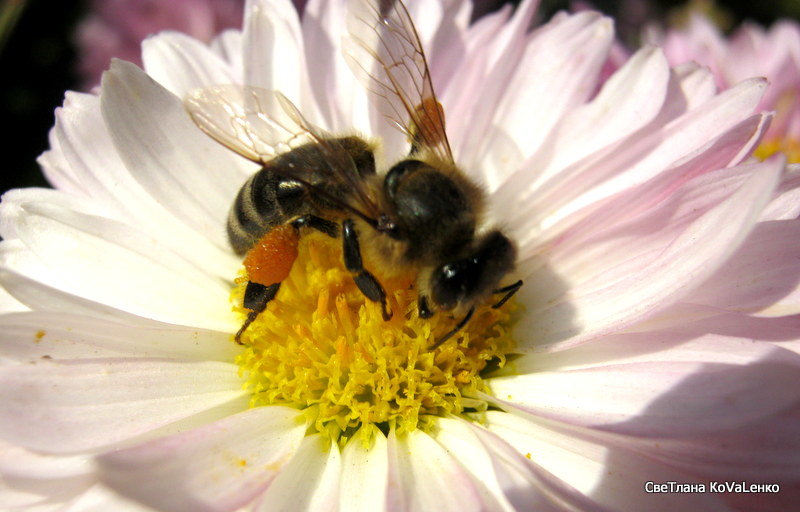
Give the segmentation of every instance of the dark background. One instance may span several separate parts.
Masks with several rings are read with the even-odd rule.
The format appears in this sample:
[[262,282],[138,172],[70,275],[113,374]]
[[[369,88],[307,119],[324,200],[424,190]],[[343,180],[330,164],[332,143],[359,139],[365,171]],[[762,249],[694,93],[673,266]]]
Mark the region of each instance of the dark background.
[[[62,103],[64,90],[79,88],[81,80],[76,71],[75,27],[86,14],[90,6],[88,1],[29,0],[26,4],[12,30],[8,33],[0,54],[0,120],[3,126],[2,145],[2,166],[0,170],[0,193],[11,188],[46,185],[35,160],[47,147],[47,133],[54,121],[53,110]],[[663,20],[686,2],[666,0],[643,2],[639,0],[594,0],[591,4],[617,18],[618,29],[627,42],[635,44],[635,35],[640,19]],[[767,26],[780,17],[800,18],[800,0],[775,0],[767,2],[718,2],[718,6],[728,13],[727,22],[732,26],[748,18]],[[541,0],[544,16],[568,7],[568,2],[560,0]],[[0,0],[6,6],[22,0]]]

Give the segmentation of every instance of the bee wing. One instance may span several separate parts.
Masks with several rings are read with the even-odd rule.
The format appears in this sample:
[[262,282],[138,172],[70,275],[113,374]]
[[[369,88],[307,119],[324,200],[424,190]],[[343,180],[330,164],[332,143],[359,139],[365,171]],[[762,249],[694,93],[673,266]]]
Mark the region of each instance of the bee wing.
[[349,35],[345,48],[345,56],[354,73],[371,93],[380,112],[391,122],[408,136],[412,144],[430,149],[447,161],[453,160],[445,129],[444,113],[435,95],[425,55],[418,35],[405,5],[400,0],[349,0],[347,23]]
[[276,156],[293,148],[313,140],[310,134],[300,128],[297,124],[284,110],[280,102],[279,93],[261,88],[241,86],[232,85],[216,85],[190,91],[184,99],[184,106],[197,126],[215,140],[244,157],[256,163],[264,164]]
[[[256,163],[267,165],[273,158],[303,144],[315,143],[322,153],[326,172],[331,180],[345,185],[354,204],[345,204],[337,198],[328,198],[366,219],[375,219],[379,214],[379,208],[369,193],[348,151],[331,135],[307,121],[293,103],[281,93],[257,87],[234,85],[215,85],[210,87],[193,90],[184,99],[184,105],[196,125],[213,139],[242,156]],[[308,182],[307,169],[274,168],[274,172],[298,181],[322,193]]]

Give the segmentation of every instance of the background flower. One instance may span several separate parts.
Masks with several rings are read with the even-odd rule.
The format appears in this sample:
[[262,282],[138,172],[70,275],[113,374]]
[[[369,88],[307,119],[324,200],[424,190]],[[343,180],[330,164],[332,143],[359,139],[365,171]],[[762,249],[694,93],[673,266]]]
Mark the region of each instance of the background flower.
[[800,161],[800,41],[800,24],[787,20],[776,22],[769,30],[752,23],[748,23],[738,28],[730,37],[726,37],[712,21],[699,13],[693,13],[685,28],[660,32],[654,29],[650,30],[644,39],[648,42],[662,46],[671,63],[675,65],[692,61],[708,67],[714,75],[718,88],[727,88],[749,77],[765,76],[771,84],[757,109],[776,111],[776,117],[771,126],[760,154],[762,158],[777,151],[785,151],[793,162]]

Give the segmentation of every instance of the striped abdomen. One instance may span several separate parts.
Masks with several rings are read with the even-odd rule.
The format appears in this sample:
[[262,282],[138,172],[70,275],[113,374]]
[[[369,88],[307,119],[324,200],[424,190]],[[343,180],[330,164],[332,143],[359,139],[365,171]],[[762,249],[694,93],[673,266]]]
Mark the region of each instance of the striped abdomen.
[[276,226],[283,224],[298,216],[310,213],[317,213],[315,204],[309,200],[307,188],[296,181],[276,175],[269,167],[265,167],[248,179],[239,192],[229,214],[227,227],[229,239],[236,254],[244,254],[266,233]]
[[[277,157],[248,179],[239,192],[229,215],[227,228],[231,245],[237,254],[244,254],[268,231],[297,217],[308,214],[324,217],[326,212],[341,211],[341,206],[330,199],[347,202],[350,191],[343,183],[340,175],[332,170],[323,153],[315,144],[311,143],[299,147]],[[342,137],[331,141],[345,152],[353,164],[353,169],[346,169],[341,172],[353,172],[362,177],[375,173],[372,146],[357,137]],[[282,169],[300,172],[303,179],[310,187],[278,173]]]

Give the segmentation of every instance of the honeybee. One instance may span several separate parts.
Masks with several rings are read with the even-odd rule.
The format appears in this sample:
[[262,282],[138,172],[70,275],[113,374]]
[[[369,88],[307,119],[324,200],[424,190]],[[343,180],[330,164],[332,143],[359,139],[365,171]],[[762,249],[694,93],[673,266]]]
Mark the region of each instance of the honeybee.
[[200,129],[238,154],[262,166],[240,189],[229,215],[227,229],[232,249],[243,258],[249,279],[242,304],[250,313],[235,337],[236,341],[277,294],[297,255],[298,238],[303,229],[313,229],[342,240],[344,265],[365,297],[380,304],[385,321],[392,317],[385,291],[378,278],[363,264],[362,251],[389,269],[401,268],[415,270],[419,317],[429,318],[437,311],[449,312],[460,319],[452,330],[432,344],[434,349],[468,324],[477,304],[494,294],[502,296],[493,306],[500,307],[522,286],[522,280],[503,287],[499,284],[514,268],[517,247],[500,229],[482,229],[484,192],[455,165],[445,130],[444,112],[436,98],[422,45],[407,9],[400,0],[352,0],[348,7],[349,48],[346,57],[355,74],[362,80],[382,114],[407,135],[410,145],[409,155],[383,172],[377,173],[374,144],[358,136],[334,136],[308,122],[293,103],[279,92],[249,86],[219,85],[191,91],[184,101],[187,111]]

